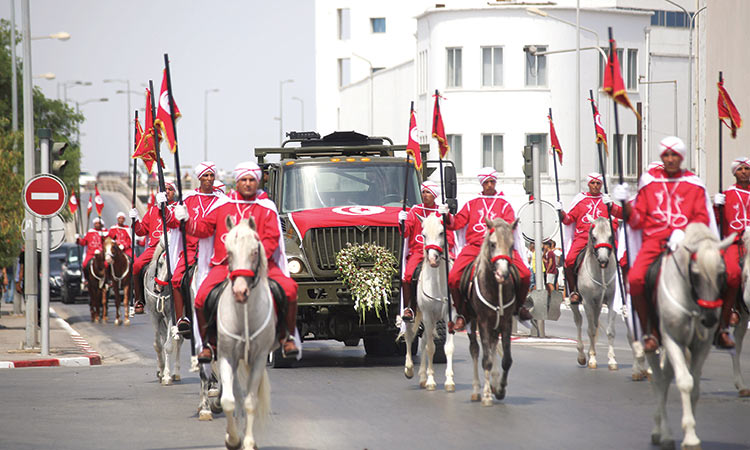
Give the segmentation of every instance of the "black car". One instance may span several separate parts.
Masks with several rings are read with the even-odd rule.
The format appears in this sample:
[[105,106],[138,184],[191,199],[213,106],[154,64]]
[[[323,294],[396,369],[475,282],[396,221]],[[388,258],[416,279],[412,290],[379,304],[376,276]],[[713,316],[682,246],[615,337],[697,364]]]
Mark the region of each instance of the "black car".
[[63,265],[66,261],[67,255],[67,250],[64,248],[65,244],[61,247],[51,252],[49,258],[49,273],[50,295],[50,299],[52,300],[61,298],[61,294]]
[[[75,243],[64,243],[60,248],[50,255],[50,265],[52,268],[55,263],[60,264],[59,277],[54,277],[52,269],[50,273],[51,290],[54,283],[58,283],[59,296],[64,304],[73,303],[77,297],[85,295],[85,290],[83,289],[80,258],[83,259],[83,249],[79,248]],[[54,254],[56,262],[52,259]]]

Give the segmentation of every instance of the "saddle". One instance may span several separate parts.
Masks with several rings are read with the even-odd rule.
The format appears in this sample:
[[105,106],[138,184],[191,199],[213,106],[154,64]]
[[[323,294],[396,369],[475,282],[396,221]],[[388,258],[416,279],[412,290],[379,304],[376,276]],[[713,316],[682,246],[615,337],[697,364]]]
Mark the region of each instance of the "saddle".
[[574,274],[578,274],[587,250],[585,246],[578,254],[575,260],[574,265]]
[[190,287],[193,278],[197,269],[197,263],[194,263],[189,266],[183,277],[181,281],[180,288],[184,298],[189,298]]
[[648,267],[645,279],[644,291],[647,301],[652,305],[656,305],[656,290],[661,266],[663,258],[668,253],[665,249]]

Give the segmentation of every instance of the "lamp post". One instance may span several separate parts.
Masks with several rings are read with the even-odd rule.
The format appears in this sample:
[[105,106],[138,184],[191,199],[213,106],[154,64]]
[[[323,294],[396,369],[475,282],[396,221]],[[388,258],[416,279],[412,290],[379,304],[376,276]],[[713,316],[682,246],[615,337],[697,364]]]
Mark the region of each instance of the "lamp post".
[[53,73],[49,72],[48,73],[44,73],[36,76],[33,76],[33,78],[38,79],[54,80],[56,77],[57,76]]
[[304,120],[304,100],[300,98],[295,96],[296,97],[292,97],[292,100],[295,100],[300,102],[300,108],[301,126],[301,131],[305,131]]
[[[76,105],[76,113],[80,115],[80,107],[87,104],[97,102],[107,102],[110,100],[109,99],[105,97],[106,98],[95,98],[86,100],[81,102],[75,101]],[[76,139],[80,148],[80,129],[77,134],[77,138]]]
[[70,39],[71,35],[66,32],[62,31],[60,32],[54,33],[42,36],[35,36],[30,38],[31,40],[54,39],[62,41],[66,41]]
[[374,100],[373,102],[374,94],[374,82],[373,75],[374,75],[372,62],[368,59],[358,54],[352,53],[352,55],[364,61],[368,64],[370,69],[369,73],[369,77],[370,99],[369,98],[370,112],[369,116],[370,122],[370,127],[369,134],[371,137],[374,133],[373,128],[374,130]]
[[283,125],[283,85],[287,83],[292,83],[295,81],[292,79],[285,80],[281,80],[280,83],[279,112],[280,139],[280,144],[282,144],[284,140]]
[[211,93],[219,92],[219,88],[215,88],[211,89],[206,89],[204,92],[204,161],[208,161],[208,154],[207,150],[208,142],[208,109],[207,104],[208,94]]
[[[689,38],[689,76],[688,80],[689,100],[688,121],[689,125],[688,129],[689,137],[688,142],[689,150],[692,150],[693,132],[692,114],[694,105],[694,99],[692,83],[693,69],[693,27],[695,24],[696,17],[708,7],[704,6],[695,12],[692,16],[690,21]],[[700,156],[697,152],[695,166],[699,168],[700,162]]]
[[[671,80],[649,81],[643,81],[644,76],[640,75],[637,83],[646,85],[655,84],[674,84],[674,108],[673,131],[673,135],[676,136],[678,135],[678,120],[677,107],[678,101],[677,80]],[[651,131],[651,127],[649,127],[649,134]],[[649,140],[650,142],[650,135]]]
[[63,88],[63,99],[66,104],[68,100],[67,97],[67,91],[68,87],[83,86],[91,86],[92,82],[88,81],[74,80],[70,80],[72,81],[59,82],[57,86],[57,95],[58,99],[60,98],[59,91],[61,84]]
[[116,90],[115,93],[118,94],[125,94],[126,98],[126,109],[127,137],[126,154],[128,157],[127,164],[129,168],[130,156],[133,141],[131,131],[131,123],[130,116],[131,112],[130,93],[131,93],[129,80],[117,79],[105,79],[102,83],[122,83],[126,85],[126,90]]
[[[12,75],[11,81],[12,105],[12,131],[18,131],[18,107],[17,84],[16,51],[15,50],[16,45],[15,36],[16,32],[15,21],[15,8],[14,6],[15,0],[10,0],[11,26],[10,38]],[[14,308],[16,302],[14,302]]]

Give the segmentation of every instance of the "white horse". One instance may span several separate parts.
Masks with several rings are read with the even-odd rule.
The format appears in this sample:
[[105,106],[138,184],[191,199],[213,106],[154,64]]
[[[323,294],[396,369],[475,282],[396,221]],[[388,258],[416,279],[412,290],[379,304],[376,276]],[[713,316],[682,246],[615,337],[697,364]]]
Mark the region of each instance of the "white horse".
[[[213,414],[220,414],[222,411],[219,398],[220,392],[220,384],[218,380],[218,370],[216,361],[213,361],[209,364],[199,364],[196,356],[191,359],[191,372],[199,372],[200,384],[200,397],[198,409],[198,417],[199,421],[209,421],[213,420]],[[199,351],[203,346],[198,327],[198,322],[195,316],[195,308],[193,307],[194,320],[193,321],[193,334],[195,338],[195,343],[196,351]],[[198,288],[196,279],[197,275],[194,275],[190,284],[190,302],[194,301]]]
[[[613,306],[616,286],[617,264],[612,243],[612,236],[609,219],[601,217],[596,219],[590,229],[587,246],[583,250],[584,254],[578,275],[578,290],[582,297],[582,303],[587,317],[589,341],[588,364],[589,369],[597,369],[596,350],[596,343],[599,327],[599,320],[603,305],[608,306],[608,317],[606,331],[608,342],[608,366],[610,370],[618,370],[618,365],[614,353],[615,323],[616,313]],[[582,339],[582,315],[580,311],[580,303],[571,305],[577,332],[578,363],[586,366],[587,360],[584,351],[584,345]]]
[[171,284],[166,282],[167,275],[166,255],[162,239],[156,247],[153,257],[145,273],[144,286],[146,304],[155,332],[154,348],[157,355],[158,364],[157,377],[163,385],[171,385],[173,381],[180,381],[180,349],[183,339],[178,333],[173,320],[173,304],[171,290]]
[[697,405],[702,367],[709,352],[718,323],[720,309],[714,301],[719,299],[725,273],[725,266],[720,251],[731,245],[734,235],[720,242],[713,232],[702,223],[690,223],[686,229],[684,238],[675,251],[664,257],[657,286],[658,310],[662,347],[660,352],[647,353],[647,358],[653,372],[652,385],[657,401],[657,409],[654,417],[655,423],[651,436],[653,444],[660,444],[662,448],[673,448],[674,442],[668,424],[666,412],[666,401],[670,383],[674,377],[681,396],[683,413],[681,423],[684,434],[682,449],[700,449],[700,441],[696,434],[694,411]]
[[735,386],[738,390],[740,397],[750,397],[750,390],[745,383],[741,373],[740,360],[744,337],[747,331],[750,314],[747,313],[750,311],[750,233],[745,232],[743,238],[743,243],[745,250],[744,261],[742,273],[742,299],[745,305],[739,304],[736,305],[736,309],[739,313],[740,319],[734,330],[735,351],[731,353],[733,365],[734,379]]
[[[424,326],[424,338],[419,342],[421,358],[419,373],[420,387],[431,391],[436,389],[436,383],[434,378],[433,359],[435,352],[435,344],[436,328],[438,320],[444,320],[447,324],[449,303],[447,287],[446,260],[450,259],[444,251],[444,230],[440,217],[433,214],[424,219],[419,216],[422,226],[422,234],[424,246],[424,257],[422,270],[420,274],[417,286],[417,294],[418,310],[414,322],[406,327],[405,337],[406,345],[405,376],[410,380],[413,376],[412,343],[415,338],[420,321]],[[446,357],[445,384],[445,391],[450,392],[455,392],[455,383],[453,377],[452,359],[454,351],[453,334],[447,334],[444,349]]]
[[[221,384],[221,405],[227,417],[226,447],[230,449],[253,449],[256,445],[253,430],[256,419],[261,420],[270,415],[270,383],[266,368],[269,353],[279,345],[276,336],[276,315],[267,276],[267,261],[263,246],[255,229],[255,221],[251,218],[241,220],[237,225],[229,215],[226,223],[230,231],[226,234],[225,244],[228,254],[230,283],[223,291],[219,301],[217,315],[218,341],[218,362]],[[243,437],[239,433],[235,410],[237,399],[246,413],[246,424]]]

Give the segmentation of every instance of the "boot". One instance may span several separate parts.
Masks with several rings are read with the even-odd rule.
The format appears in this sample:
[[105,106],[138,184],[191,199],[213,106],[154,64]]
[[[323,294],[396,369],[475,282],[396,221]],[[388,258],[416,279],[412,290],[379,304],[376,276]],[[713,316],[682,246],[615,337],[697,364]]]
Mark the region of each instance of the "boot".
[[145,305],[144,300],[144,288],[143,273],[141,270],[135,277],[135,295],[134,310],[135,314],[144,314],[144,309]]
[[203,343],[203,348],[197,356],[199,363],[211,363],[214,357],[214,348],[207,339],[207,328],[205,319],[202,308],[197,308],[195,310],[200,336]]
[[177,323],[178,333],[189,340],[191,333],[191,324],[189,318],[184,316],[184,301],[181,289],[173,289],[173,295],[175,311],[177,317],[180,317]]
[[570,302],[572,304],[577,304],[581,302],[581,297],[577,290],[577,274],[572,266],[570,267],[566,266],[564,269],[565,277],[568,289]]
[[719,330],[724,330],[730,325],[734,315],[737,315],[733,311],[733,309],[738,292],[737,288],[728,287],[722,297],[723,301],[721,315],[719,325]]
[[455,322],[450,322],[447,324],[449,333],[453,333],[455,331],[463,331],[466,325],[466,321],[464,316],[463,299],[461,295],[460,290],[455,288],[450,289],[453,302],[454,306],[456,310],[456,317]]
[[732,339],[727,329],[723,329],[719,328],[716,339],[716,344],[717,348],[722,349],[731,349],[735,348],[735,343]]
[[402,321],[409,323],[413,322],[415,314],[414,313],[415,308],[414,303],[414,296],[412,288],[412,282],[408,282],[404,281],[402,284],[402,292],[404,303],[404,310],[402,314]]
[[296,327],[296,323],[297,305],[296,301],[289,301],[287,305],[286,323],[288,332],[288,336],[284,342],[282,342],[282,353],[285,358],[293,358],[298,355],[299,351],[293,338]]
[[641,329],[644,333],[643,338],[643,346],[645,352],[654,352],[659,348],[658,331],[650,324],[651,320],[649,320],[652,315],[652,309],[644,295],[633,295],[631,292],[631,300],[634,308],[639,318]]

